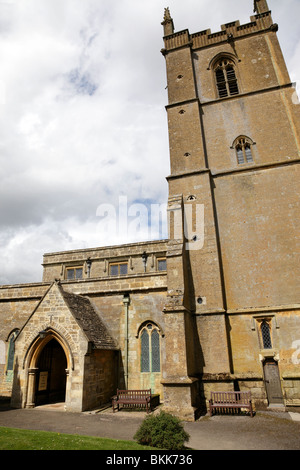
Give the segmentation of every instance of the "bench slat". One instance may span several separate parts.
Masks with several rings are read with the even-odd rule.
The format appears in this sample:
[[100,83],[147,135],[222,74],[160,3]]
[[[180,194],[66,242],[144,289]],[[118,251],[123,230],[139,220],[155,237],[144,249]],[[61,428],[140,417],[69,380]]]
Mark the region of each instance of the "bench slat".
[[121,390],[117,389],[117,396],[113,397],[112,402],[113,412],[115,412],[116,407],[119,411],[119,404],[125,405],[140,406],[145,406],[147,410],[147,414],[149,412],[149,408],[151,408],[151,389],[145,390]]
[[209,402],[210,410],[210,416],[212,416],[213,410],[219,409],[223,410],[230,409],[239,409],[244,408],[249,409],[252,418],[253,416],[253,412],[251,396],[251,392],[226,392],[221,391],[219,392],[211,392],[211,398]]

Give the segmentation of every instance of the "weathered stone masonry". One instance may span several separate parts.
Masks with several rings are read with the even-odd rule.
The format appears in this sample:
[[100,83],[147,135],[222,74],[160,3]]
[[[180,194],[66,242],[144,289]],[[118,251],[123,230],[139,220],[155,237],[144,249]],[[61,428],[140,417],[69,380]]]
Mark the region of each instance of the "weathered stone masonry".
[[166,240],[46,254],[43,261],[43,281],[39,283],[0,287],[0,395],[11,396],[13,407],[30,407],[57,399],[64,400],[66,411],[78,411],[100,407],[108,402],[118,388],[150,388],[159,395],[165,409],[185,419],[192,420],[205,410],[211,390],[251,390],[256,408],[300,406],[300,217],[299,163],[300,159],[300,111],[276,34],[278,26],[274,23],[266,0],[256,0],[250,22],[244,25],[236,21],[223,25],[217,34],[206,30],[191,35],[188,30],[176,32],[169,9],[165,9],[163,55],[166,62],[168,89],[167,119],[169,128],[170,162],[168,213],[170,237]]

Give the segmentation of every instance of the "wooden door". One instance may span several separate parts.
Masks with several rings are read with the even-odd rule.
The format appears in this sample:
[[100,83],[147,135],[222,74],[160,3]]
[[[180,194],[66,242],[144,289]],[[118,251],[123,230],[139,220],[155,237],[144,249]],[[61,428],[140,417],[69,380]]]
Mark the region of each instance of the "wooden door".
[[269,406],[274,405],[283,405],[284,403],[282,392],[279,372],[278,365],[276,361],[272,359],[267,359],[264,364],[264,371],[266,391],[268,396]]
[[53,338],[44,348],[38,361],[38,371],[36,385],[36,396],[35,401],[36,405],[43,405],[49,403],[61,402],[65,401],[66,383],[66,371],[67,363],[64,351],[58,342]]

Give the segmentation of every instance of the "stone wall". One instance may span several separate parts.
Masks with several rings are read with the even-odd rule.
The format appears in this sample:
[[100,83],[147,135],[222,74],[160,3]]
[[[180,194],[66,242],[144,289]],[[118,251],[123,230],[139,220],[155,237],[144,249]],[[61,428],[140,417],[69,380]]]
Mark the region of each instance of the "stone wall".
[[[129,384],[130,388],[152,388],[153,392],[162,394],[161,373],[140,373],[140,345],[139,328],[144,322],[151,321],[158,326],[161,332],[161,350],[164,346],[164,324],[162,311],[164,307],[166,295],[166,272],[157,272],[157,263],[152,264],[152,257],[149,253],[146,273],[139,253],[138,259],[141,265],[138,274],[133,270],[124,276],[110,277],[107,272],[98,278],[87,278],[76,281],[61,280],[61,287],[71,293],[89,297],[92,303],[118,345],[121,351],[116,365],[115,353],[103,351],[103,355],[95,352],[84,360],[80,360],[74,370],[69,372],[69,388],[72,377],[73,387],[77,387],[78,391],[73,391],[73,403],[84,403],[84,406],[94,406],[95,400],[104,401],[113,394],[112,389],[124,388],[125,334],[125,323],[124,294],[129,295],[130,301],[128,316],[128,362]],[[6,374],[6,365],[8,344],[7,339],[9,334],[14,328],[21,329],[51,285],[45,282],[39,284],[29,285],[9,286],[0,288],[0,316],[3,327],[1,331],[2,349],[0,369],[1,378],[0,385],[0,394],[10,396],[13,382],[13,373]],[[47,326],[47,319],[51,320],[64,335],[69,337],[68,328],[71,328],[72,321],[69,325],[66,307],[58,295],[51,300],[46,297],[38,308],[38,315],[35,313],[30,325],[38,335],[38,327],[32,327],[36,321],[40,331]],[[94,387],[94,378],[98,377],[102,384],[103,379],[99,375],[98,364],[105,377],[105,389],[101,385]],[[82,397],[82,373],[87,387],[96,390],[97,400],[93,394],[85,391]],[[120,373],[108,387],[108,379],[111,375],[111,369]],[[61,254],[61,258],[70,260],[74,253],[70,252]],[[76,259],[85,259],[86,253],[76,251]],[[49,270],[48,275],[56,262],[50,254],[51,260],[48,264]],[[74,337],[73,344],[78,343],[74,351],[80,346],[80,341]],[[122,251],[128,255],[128,248],[120,247],[118,252]],[[18,349],[22,341],[22,335],[18,341]],[[91,379],[88,379],[89,375],[87,371],[91,371]],[[164,243],[159,242],[160,249]],[[130,252],[137,250],[134,246]],[[75,351],[74,361],[77,356]],[[22,386],[25,385],[23,378]],[[108,249],[106,256],[110,253]]]
[[49,287],[49,284],[39,283],[41,284],[30,284],[7,286],[0,287],[0,321],[1,325],[0,330],[0,344],[1,348],[0,361],[0,395],[6,396],[10,396],[12,388],[13,378],[13,372],[7,370],[7,357],[9,345],[9,340],[11,333],[17,330],[20,330],[31,314],[38,303]]
[[103,351],[95,350],[85,358],[84,373],[84,386],[82,411],[94,409],[111,402],[111,398],[116,392],[118,384],[118,371],[119,351]]
[[292,305],[299,303],[300,295],[299,279],[300,275],[299,254],[300,250],[299,189],[300,165],[295,165],[267,169],[244,174],[225,176],[216,180],[216,197],[226,292],[227,305],[229,310],[234,309]]
[[[48,253],[44,255],[43,264],[43,281],[52,283],[55,279],[66,280],[66,268],[71,267],[83,267],[83,279],[88,279],[105,278],[110,279],[109,266],[110,262],[128,262],[128,275],[140,275],[144,273],[145,269],[142,257],[143,253],[147,253],[146,273],[154,273],[158,271],[157,259],[165,257],[166,249],[166,240],[151,242],[144,242],[119,246],[115,246],[90,249],[76,250],[54,253]],[[91,268],[89,273],[86,263],[89,259],[91,262]]]
[[[221,26],[221,31],[212,34],[210,29],[193,34],[186,30],[174,32],[174,23],[167,8],[163,24],[165,33],[163,54],[166,61],[168,87],[168,118],[170,149],[171,173],[169,177],[169,201],[181,198],[193,207],[192,230],[187,230],[181,242],[188,242],[190,248],[177,261],[177,271],[187,264],[185,291],[181,295],[194,297],[194,308],[190,307],[196,315],[197,329],[197,365],[193,373],[199,378],[198,391],[207,402],[211,390],[251,390],[257,406],[267,406],[268,402],[264,378],[264,364],[268,357],[274,359],[278,367],[282,392],[286,404],[297,404],[299,399],[298,344],[300,294],[299,285],[299,205],[300,107],[296,105],[293,88],[276,34],[277,26],[273,21],[266,1],[255,2],[258,14],[251,17],[250,23],[241,25],[237,20]],[[215,66],[222,58],[232,62],[239,91],[220,99],[216,81]],[[240,136],[249,137],[253,162],[239,164],[234,142]],[[273,350],[264,351],[259,340],[258,329],[261,318],[267,318],[272,328]],[[168,404],[175,400],[176,391],[170,379],[165,388],[165,397]],[[204,208],[204,227],[198,226],[195,215],[198,205]],[[191,246],[191,234],[198,241],[204,239],[202,244]],[[195,339],[190,330],[185,330],[187,342]],[[171,340],[167,339],[171,355],[175,351]],[[177,368],[182,372],[185,360],[181,358]],[[173,278],[168,271],[168,292]],[[178,324],[180,316],[175,320],[174,310],[174,326]]]

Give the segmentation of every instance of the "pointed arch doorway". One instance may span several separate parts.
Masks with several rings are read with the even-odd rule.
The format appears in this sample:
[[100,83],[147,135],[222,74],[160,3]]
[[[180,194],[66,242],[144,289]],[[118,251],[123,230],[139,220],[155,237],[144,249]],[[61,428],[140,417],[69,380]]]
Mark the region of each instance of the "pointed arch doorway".
[[36,376],[35,399],[35,406],[61,402],[64,402],[66,397],[66,382],[67,360],[65,352],[60,343],[54,338],[53,338],[48,341],[40,352],[36,362],[36,366],[37,372]]

